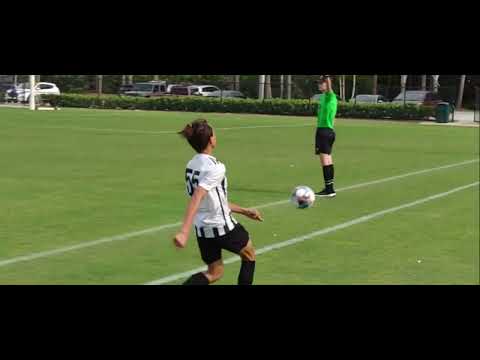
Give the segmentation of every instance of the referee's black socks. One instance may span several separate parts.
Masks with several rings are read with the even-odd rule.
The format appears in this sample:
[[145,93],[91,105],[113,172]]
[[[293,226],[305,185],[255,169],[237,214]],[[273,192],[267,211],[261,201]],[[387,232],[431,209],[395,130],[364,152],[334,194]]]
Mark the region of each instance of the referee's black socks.
[[255,261],[242,261],[240,271],[238,277],[238,285],[252,285],[253,283],[255,267]]
[[182,284],[185,285],[209,285],[209,281],[207,277],[201,272],[193,275]]
[[323,172],[326,189],[329,192],[334,192],[334,166],[332,163],[331,165],[323,166]]

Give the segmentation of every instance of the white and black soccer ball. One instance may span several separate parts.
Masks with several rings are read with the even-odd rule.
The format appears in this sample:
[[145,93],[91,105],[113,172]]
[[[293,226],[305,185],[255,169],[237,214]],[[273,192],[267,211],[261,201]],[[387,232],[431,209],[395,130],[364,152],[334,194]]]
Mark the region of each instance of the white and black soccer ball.
[[314,204],[315,200],[315,193],[310,187],[306,186],[297,186],[292,192],[290,199],[291,203],[295,206],[300,209],[305,209],[310,207]]

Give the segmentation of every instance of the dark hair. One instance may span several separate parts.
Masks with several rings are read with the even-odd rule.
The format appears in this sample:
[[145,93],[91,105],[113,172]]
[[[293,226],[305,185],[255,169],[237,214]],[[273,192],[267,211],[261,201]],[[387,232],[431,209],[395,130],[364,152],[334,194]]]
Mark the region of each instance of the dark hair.
[[208,124],[207,120],[202,119],[194,120],[191,124],[187,124],[183,130],[178,133],[184,137],[195,150],[198,153],[202,153],[207,147],[209,143],[210,139],[213,135],[213,131],[212,127]]

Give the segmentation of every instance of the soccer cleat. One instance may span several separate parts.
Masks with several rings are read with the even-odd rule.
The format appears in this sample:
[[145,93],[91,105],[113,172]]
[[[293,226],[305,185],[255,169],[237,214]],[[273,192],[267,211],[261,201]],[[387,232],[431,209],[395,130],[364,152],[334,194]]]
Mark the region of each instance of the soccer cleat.
[[314,194],[319,197],[334,197],[336,196],[336,192],[333,190],[330,191],[326,189],[325,189],[320,192]]

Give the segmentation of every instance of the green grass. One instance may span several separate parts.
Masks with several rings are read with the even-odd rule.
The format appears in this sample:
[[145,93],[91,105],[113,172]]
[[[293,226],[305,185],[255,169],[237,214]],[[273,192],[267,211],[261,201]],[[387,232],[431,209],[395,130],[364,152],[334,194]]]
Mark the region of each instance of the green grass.
[[[159,112],[65,109],[55,112],[31,112],[27,110],[2,108],[0,115],[0,261],[16,257],[180,221],[186,205],[184,167],[194,153],[180,137],[172,133],[154,133],[180,130],[187,121],[203,115],[217,128],[218,146],[215,156],[227,165],[231,201],[247,207],[287,199],[293,186],[305,184],[319,190],[323,181],[318,159],[313,154],[314,118],[255,115],[171,113]],[[257,261],[256,284],[479,284],[479,192],[477,186],[457,193],[294,245],[260,255]],[[335,152],[337,188],[478,158],[479,154],[479,129],[417,125],[412,123],[347,120],[338,120]],[[169,228],[157,232],[52,256],[0,266],[0,284],[140,284],[202,266],[195,239],[192,235],[187,249],[180,251],[173,248],[171,238],[176,229]],[[287,204],[263,208],[265,223],[255,223],[237,216],[249,231],[257,248],[296,237],[382,210],[410,202],[479,180],[479,162],[341,192],[336,199],[318,200],[313,208],[300,211]],[[218,284],[235,284],[239,263],[226,265],[225,277]],[[226,127],[307,125],[295,127],[221,130]]]

